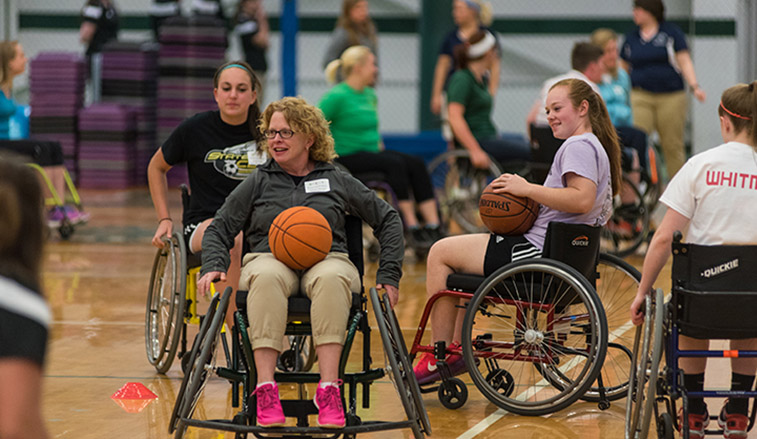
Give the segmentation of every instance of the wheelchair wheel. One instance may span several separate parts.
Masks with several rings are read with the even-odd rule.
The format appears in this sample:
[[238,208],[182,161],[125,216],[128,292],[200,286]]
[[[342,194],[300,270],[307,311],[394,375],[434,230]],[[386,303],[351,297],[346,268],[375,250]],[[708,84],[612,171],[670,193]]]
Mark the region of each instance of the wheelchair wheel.
[[174,439],[182,439],[187,427],[181,420],[191,418],[208,379],[215,368],[215,351],[222,335],[221,331],[229,301],[232,294],[231,287],[227,287],[219,301],[218,308],[214,314],[207,331],[200,345],[199,352],[188,373],[188,383],[180,404],[177,414],[178,420]]
[[149,288],[147,297],[145,319],[145,344],[148,361],[154,366],[159,373],[164,373],[169,370],[176,354],[183,322],[186,304],[185,298],[186,278],[186,252],[184,239],[174,232],[170,239],[165,242],[165,247],[157,252],[154,260]]
[[[629,321],[629,309],[637,291],[641,278],[639,271],[623,260],[612,255],[600,254],[599,263],[597,267],[598,278],[596,284],[596,290],[605,312],[608,328],[608,346],[601,372],[604,395],[607,401],[614,401],[622,398],[627,395],[632,358],[631,359],[635,332],[634,327]],[[600,390],[595,383],[584,395],[582,399],[592,402],[601,402]]]
[[422,399],[420,389],[408,357],[406,345],[388,298],[386,293],[381,300],[375,288],[371,288],[369,293],[384,347],[389,377],[395,386],[408,418],[412,422],[411,428],[416,439],[425,438],[424,433],[431,435],[430,422]]
[[452,150],[442,154],[434,159],[429,165],[429,173],[444,224],[449,224],[450,219],[455,221],[465,232],[472,233],[486,230],[479,217],[478,208],[479,197],[487,185],[495,178],[504,173],[493,159],[488,169],[477,169],[471,164],[468,150]]
[[[202,321],[197,335],[193,342],[190,352],[185,355],[187,359],[188,364],[193,365],[200,353],[200,348],[204,339],[208,333],[210,323],[217,309],[218,304],[220,300],[220,294],[216,293],[211,299],[206,316]],[[169,434],[174,432],[177,427],[177,423],[179,419],[179,413],[190,378],[190,374],[187,370],[184,375],[177,395],[172,413],[169,422]]]
[[649,432],[650,420],[654,412],[655,397],[663,346],[663,334],[664,298],[662,290],[658,289],[653,296],[647,296],[645,317],[643,325],[637,327],[633,349],[632,378],[630,382],[626,407],[625,439],[646,439]]
[[312,342],[312,337],[308,335],[288,335],[289,348],[280,353],[277,363],[277,367],[284,372],[307,372],[311,370],[316,358],[315,346]]
[[[487,278],[478,288],[467,309],[463,325],[462,344],[465,364],[474,383],[488,400],[503,409],[520,415],[541,415],[551,413],[566,407],[582,396],[596,379],[604,360],[607,344],[607,324],[601,304],[594,289],[585,278],[574,269],[559,261],[543,259],[520,261],[506,265]],[[549,383],[561,383],[556,387]]]
[[649,232],[649,211],[642,195],[636,185],[624,175],[620,194],[614,197],[613,205],[614,213],[602,230],[602,250],[606,252],[620,257],[624,257],[633,253],[646,239]]

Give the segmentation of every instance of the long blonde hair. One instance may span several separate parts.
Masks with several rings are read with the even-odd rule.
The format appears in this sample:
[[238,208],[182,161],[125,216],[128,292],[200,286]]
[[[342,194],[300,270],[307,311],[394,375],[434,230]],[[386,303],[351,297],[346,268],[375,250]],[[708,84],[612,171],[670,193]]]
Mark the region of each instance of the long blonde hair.
[[358,45],[347,48],[338,59],[332,61],[325,67],[325,75],[327,82],[332,84],[337,82],[337,78],[346,79],[350,74],[355,66],[363,63],[372,52],[370,48]]
[[13,78],[10,69],[10,62],[15,58],[17,53],[18,41],[4,41],[0,42],[0,87],[5,87],[11,84]]
[[618,194],[622,183],[622,177],[620,155],[620,145],[617,134],[603,100],[585,81],[578,79],[564,79],[551,86],[550,90],[560,86],[568,87],[568,96],[576,110],[584,100],[588,103],[588,116],[592,132],[598,139],[606,152],[610,162],[612,189],[614,195]]

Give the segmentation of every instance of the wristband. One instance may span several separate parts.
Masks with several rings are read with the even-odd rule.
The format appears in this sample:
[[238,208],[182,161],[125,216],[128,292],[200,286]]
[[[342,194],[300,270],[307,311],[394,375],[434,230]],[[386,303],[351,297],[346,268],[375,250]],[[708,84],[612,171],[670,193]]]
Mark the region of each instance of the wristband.
[[172,221],[173,220],[169,217],[163,217],[165,218],[161,218],[158,223],[160,224],[162,222],[166,220]]

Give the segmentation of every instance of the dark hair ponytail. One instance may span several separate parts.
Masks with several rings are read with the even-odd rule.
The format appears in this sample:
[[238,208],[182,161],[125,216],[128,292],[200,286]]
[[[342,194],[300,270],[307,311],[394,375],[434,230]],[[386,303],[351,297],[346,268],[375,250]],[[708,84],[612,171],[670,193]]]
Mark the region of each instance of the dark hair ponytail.
[[258,98],[260,91],[262,87],[259,79],[249,64],[240,60],[226,62],[216,70],[213,79],[214,88],[218,88],[221,73],[226,69],[230,67],[241,67],[248,75],[250,79],[252,89],[256,94],[256,100],[249,106],[247,122],[253,139],[257,142],[263,141],[263,136],[258,127],[261,114],[260,106]]

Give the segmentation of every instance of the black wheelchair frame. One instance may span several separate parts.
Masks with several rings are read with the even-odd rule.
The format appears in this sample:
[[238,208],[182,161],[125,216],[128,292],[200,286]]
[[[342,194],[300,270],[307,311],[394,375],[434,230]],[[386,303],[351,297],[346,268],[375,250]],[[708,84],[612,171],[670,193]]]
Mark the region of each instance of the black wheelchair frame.
[[[682,243],[680,232],[676,232],[673,245],[672,292],[670,300],[663,304],[663,293],[659,289],[647,299],[644,323],[638,329],[635,343],[632,388],[627,404],[625,434],[626,438],[645,439],[648,434],[651,416],[655,415],[657,438],[673,438],[677,429],[685,439],[689,437],[688,423],[679,424],[676,418],[676,402],[680,397],[684,420],[688,414],[688,397],[757,397],[757,391],[706,390],[699,392],[687,391],[683,383],[683,371],[678,364],[680,357],[730,358],[739,357],[757,357],[757,351],[731,350],[680,350],[677,336],[682,335],[700,339],[726,339],[757,338],[757,326],[753,322],[757,309],[757,291],[744,289],[757,284],[757,278],[754,268],[757,263],[757,246],[707,246]],[[755,421],[755,406],[753,402],[749,415],[748,431],[753,428]],[[723,434],[723,430],[706,430],[704,434]],[[663,350],[665,354],[665,367],[660,367]],[[664,408],[663,413],[659,409],[660,403]]]
[[[317,437],[338,437],[353,438],[359,433],[406,428],[410,428],[417,439],[431,433],[431,429],[399,327],[386,295],[380,298],[376,290],[371,287],[369,296],[378,322],[388,364],[386,369],[371,367],[370,342],[370,328],[368,324],[367,301],[361,285],[361,291],[353,294],[353,302],[340,364],[340,378],[343,382],[342,395],[347,425],[339,430],[309,426],[308,415],[318,414],[312,400],[299,398],[281,401],[285,416],[297,418],[297,426],[264,428],[255,425],[256,397],[251,391],[255,388],[256,376],[252,347],[247,330],[246,291],[237,291],[236,298],[235,326],[231,329],[234,341],[230,367],[215,367],[213,357],[227,305],[232,293],[230,288],[219,298],[212,299],[219,303],[212,317],[212,323],[208,324],[197,338],[190,355],[191,367],[184,378],[169,426],[169,432],[175,434],[175,439],[182,439],[188,426],[234,432],[236,438],[246,438],[250,433],[256,437],[308,438]],[[241,409],[232,420],[200,420],[191,418],[204,386],[211,373],[230,381],[235,389],[242,387]],[[370,383],[388,374],[397,389],[408,419],[404,421],[364,421],[357,415],[357,388],[362,385],[362,408],[368,408],[370,398]],[[289,297],[289,314],[286,333],[295,335],[310,334],[309,314],[310,300],[302,296]],[[362,223],[358,218],[348,216],[346,223],[350,259],[363,275]],[[304,372],[276,372],[275,379],[278,383],[298,383],[302,397],[302,385],[309,383],[318,383],[320,374]],[[352,343],[358,331],[363,335],[362,370],[354,373],[345,371]],[[238,392],[232,392],[233,407],[239,407]]]

